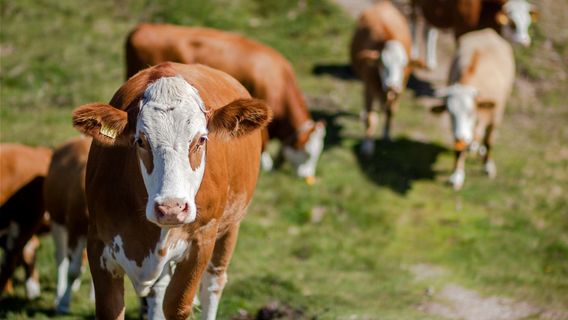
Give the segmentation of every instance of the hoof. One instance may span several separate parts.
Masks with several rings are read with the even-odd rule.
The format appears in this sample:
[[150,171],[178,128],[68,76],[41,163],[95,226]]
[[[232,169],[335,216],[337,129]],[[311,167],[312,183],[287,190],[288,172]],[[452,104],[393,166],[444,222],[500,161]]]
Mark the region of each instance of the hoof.
[[25,281],[26,294],[27,297],[30,301],[39,297],[41,293],[40,285],[39,282],[34,279],[29,279]]
[[484,170],[488,177],[492,179],[493,179],[496,177],[497,173],[497,169],[495,163],[492,161],[488,161],[484,166]]
[[462,171],[456,171],[450,176],[449,181],[450,185],[452,185],[453,189],[457,191],[461,190],[463,186],[465,179],[465,173]]

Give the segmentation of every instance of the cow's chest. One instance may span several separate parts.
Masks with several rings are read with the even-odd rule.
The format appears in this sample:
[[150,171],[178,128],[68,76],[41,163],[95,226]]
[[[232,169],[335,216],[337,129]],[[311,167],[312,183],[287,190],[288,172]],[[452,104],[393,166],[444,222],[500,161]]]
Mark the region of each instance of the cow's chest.
[[135,290],[139,296],[145,296],[149,293],[152,286],[165,270],[169,270],[168,264],[177,262],[187,255],[189,247],[189,243],[182,239],[174,240],[168,239],[167,234],[163,234],[154,248],[148,250],[148,254],[144,258],[141,263],[130,257],[126,253],[124,249],[124,242],[120,235],[115,236],[112,244],[105,246],[100,261],[102,268],[117,276],[125,274],[130,278]]

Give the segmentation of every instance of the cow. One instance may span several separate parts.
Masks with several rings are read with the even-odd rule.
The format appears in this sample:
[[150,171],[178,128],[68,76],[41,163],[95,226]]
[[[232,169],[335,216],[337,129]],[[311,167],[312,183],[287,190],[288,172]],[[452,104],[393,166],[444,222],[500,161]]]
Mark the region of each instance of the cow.
[[364,99],[365,109],[362,115],[365,126],[365,135],[361,148],[361,153],[368,156],[374,152],[374,141],[373,136],[378,124],[378,115],[373,112],[373,102],[377,97],[386,116],[383,136],[385,140],[390,140],[390,133],[393,115],[397,109],[401,95],[406,85],[411,69],[415,62],[410,62],[411,37],[406,18],[390,1],[381,1],[363,11],[359,18],[350,48],[351,63],[354,71],[362,80],[364,84]]
[[424,33],[426,37],[426,64],[431,69],[435,69],[437,64],[436,51],[436,46],[438,31],[434,28],[447,29],[453,29],[456,39],[468,32],[488,28],[493,28],[512,42],[525,46],[529,46],[531,42],[529,31],[530,25],[538,18],[538,11],[536,7],[525,0],[457,0],[453,1],[437,0],[412,0],[412,35],[414,44],[412,54],[413,58],[417,58],[419,54],[417,43],[417,13],[419,8],[425,19]]
[[57,265],[56,312],[61,315],[69,312],[72,288],[78,288],[82,271],[83,257],[87,240],[88,213],[85,194],[85,175],[87,159],[92,139],[88,137],[74,137],[55,149],[45,182],[44,194],[45,208],[49,213],[52,221],[52,234],[55,246],[55,258]]
[[96,316],[101,319],[124,319],[124,274],[129,277],[137,294],[147,299],[150,319],[186,319],[191,312],[193,299],[201,281],[200,299],[203,319],[214,319],[224,285],[227,281],[226,270],[236,243],[240,223],[252,198],[259,172],[262,143],[261,131],[271,119],[271,111],[264,101],[253,99],[239,82],[224,72],[201,65],[190,65],[166,62],[144,70],[133,76],[120,87],[108,104],[94,103],[83,105],[73,111],[73,127],[94,139],[89,153],[86,175],[86,192],[89,221],[87,240],[88,259],[95,288]]
[[456,190],[462,189],[465,179],[465,161],[468,146],[474,151],[479,151],[483,157],[484,169],[489,178],[495,178],[497,171],[492,155],[492,148],[496,131],[502,120],[507,100],[511,93],[515,75],[515,64],[512,46],[491,28],[463,34],[459,39],[459,47],[453,60],[449,78],[449,86],[438,90],[437,96],[445,99],[444,104],[433,108],[434,112],[448,111],[451,119],[454,140],[455,158],[454,169],[449,181]]
[[[195,28],[164,24],[140,24],[129,35],[126,42],[127,77],[131,76],[142,69],[161,62],[170,61],[190,64],[195,63],[203,64],[228,73],[243,84],[253,97],[265,100],[272,109],[273,118],[264,137],[264,145],[270,137],[279,140],[282,144],[280,155],[291,163],[296,175],[305,179],[310,185],[314,182],[318,158],[322,152],[326,130],[324,122],[314,122],[311,117],[293,71],[291,64],[276,50],[235,33],[207,28]],[[264,169],[269,170],[273,167],[273,161],[268,152],[262,153],[262,164]]]
[[52,150],[42,147],[32,147],[19,144],[1,144],[0,149],[0,238],[4,252],[0,267],[0,291],[9,290],[11,286],[10,280],[16,267],[22,263],[24,264],[26,276],[25,286],[27,299],[37,298],[41,292],[38,273],[35,267],[35,253],[39,245],[39,240],[35,235],[48,226],[48,220],[44,213],[44,206],[42,193],[44,180],[50,162]]

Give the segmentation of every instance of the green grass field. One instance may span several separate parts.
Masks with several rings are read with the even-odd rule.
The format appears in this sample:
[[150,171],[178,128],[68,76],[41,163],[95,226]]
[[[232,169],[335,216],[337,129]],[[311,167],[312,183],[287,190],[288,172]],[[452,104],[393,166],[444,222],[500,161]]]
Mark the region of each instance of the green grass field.
[[[252,314],[274,300],[297,310],[295,317],[326,319],[439,319],[422,306],[439,300],[437,293],[451,283],[473,290],[485,297],[505,297],[536,306],[529,319],[545,318],[549,314],[568,315],[568,94],[568,26],[565,20],[551,23],[556,15],[566,16],[568,5],[555,0],[555,9],[543,8],[541,22],[534,30],[537,39],[530,49],[517,48],[519,79],[498,137],[495,155],[500,174],[493,182],[483,175],[480,160],[472,156],[468,161],[466,185],[460,193],[445,185],[453,161],[446,118],[432,116],[407,92],[395,120],[392,143],[379,142],[373,159],[360,158],[357,152],[363,130],[358,116],[362,106],[362,85],[357,81],[312,74],[314,66],[348,64],[348,46],[355,21],[328,0],[308,0],[304,8],[296,1],[236,0],[148,1],[0,0],[1,11],[0,50],[0,141],[55,146],[78,133],[70,125],[70,110],[86,102],[108,101],[124,79],[123,45],[127,32],[139,22],[148,21],[208,26],[237,31],[274,47],[291,60],[314,115],[328,121],[327,144],[318,169],[319,182],[311,188],[293,176],[289,167],[261,175],[253,204],[242,226],[238,246],[229,270],[229,281],[220,304],[219,319],[230,319],[244,313]],[[25,302],[21,270],[17,274],[14,294],[0,298],[0,319],[51,319],[56,273],[51,237],[43,238],[38,260],[43,290],[40,300]],[[72,315],[53,319],[93,318],[94,306],[88,298],[89,278],[86,272],[81,290],[73,297]],[[137,318],[137,301],[128,284],[127,317]]]

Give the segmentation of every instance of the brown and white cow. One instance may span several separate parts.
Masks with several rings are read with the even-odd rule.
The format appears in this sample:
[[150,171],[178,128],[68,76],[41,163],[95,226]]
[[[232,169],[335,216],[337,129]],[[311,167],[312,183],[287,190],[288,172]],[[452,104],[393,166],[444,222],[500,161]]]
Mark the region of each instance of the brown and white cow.
[[52,154],[51,149],[40,147],[36,148],[17,144],[1,144],[0,150],[0,237],[4,254],[0,266],[0,293],[7,287],[15,269],[20,263],[24,263],[26,274],[26,295],[30,300],[40,295],[39,275],[35,267],[35,252],[40,242],[34,235],[46,224],[42,191],[44,181]]
[[73,123],[76,129],[94,138],[87,165],[86,190],[89,219],[87,246],[90,267],[95,287],[97,317],[101,319],[124,319],[123,276],[129,277],[138,295],[147,297],[150,318],[186,319],[191,312],[193,298],[201,280],[201,299],[203,319],[214,319],[222,291],[227,279],[226,270],[236,243],[240,223],[252,198],[258,175],[262,142],[261,131],[271,118],[270,109],[263,101],[253,99],[240,83],[225,73],[202,65],[188,65],[173,63],[163,63],[142,71],[129,79],[115,94],[109,104],[94,103],[81,106],[73,112]]
[[78,288],[83,267],[83,254],[86,247],[87,237],[88,215],[85,193],[85,175],[87,159],[92,139],[88,137],[74,137],[55,149],[45,182],[44,194],[45,202],[45,209],[49,212],[52,222],[52,231],[55,247],[55,257],[58,273],[56,295],[56,312],[62,314],[68,313],[71,298],[72,288]]
[[496,130],[502,120],[507,100],[511,93],[515,75],[515,64],[512,46],[492,29],[484,29],[464,34],[459,40],[459,47],[453,61],[449,79],[449,86],[437,91],[437,95],[445,99],[445,103],[438,107],[432,108],[434,112],[448,111],[451,119],[456,155],[453,173],[450,178],[450,182],[456,190],[462,189],[465,178],[465,166],[466,152],[468,147],[474,151],[478,148],[483,157],[485,171],[492,179],[497,173],[495,164],[492,158],[492,147]]
[[[314,181],[318,159],[322,151],[325,134],[325,125],[321,122],[314,122],[311,117],[293,71],[291,64],[276,50],[235,33],[206,28],[194,28],[163,24],[141,24],[134,29],[126,41],[127,78],[131,76],[142,69],[161,62],[170,61],[185,63],[200,63],[226,72],[242,83],[249,91],[253,97],[265,100],[273,111],[273,120],[268,128],[268,136],[264,136],[266,144],[268,137],[280,140],[283,145],[283,155],[292,165],[296,174],[310,182]],[[272,160],[267,151],[262,154],[262,166],[267,170],[272,169]]]
[[438,32],[435,28],[446,29],[453,29],[456,39],[468,32],[488,28],[492,28],[514,43],[529,46],[531,42],[529,31],[531,23],[537,19],[538,11],[535,6],[524,0],[457,0],[453,1],[437,0],[413,0],[412,26],[413,44],[413,57],[417,58],[419,54],[416,38],[418,7],[425,19],[424,35],[426,36],[426,62],[429,68],[433,69],[437,66],[436,47]]
[[390,1],[381,1],[366,9],[359,18],[355,33],[352,40],[350,53],[352,66],[355,72],[362,80],[364,84],[364,93],[365,109],[362,117],[366,127],[365,132],[365,137],[361,146],[361,152],[366,155],[372,154],[374,150],[374,141],[373,136],[378,124],[378,116],[373,110],[373,100],[378,97],[382,109],[386,112],[383,138],[389,141],[392,118],[398,106],[400,97],[406,85],[411,69],[410,53],[411,47],[411,37],[406,18],[402,14]]

